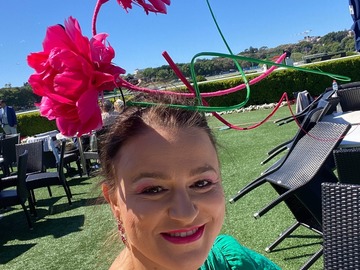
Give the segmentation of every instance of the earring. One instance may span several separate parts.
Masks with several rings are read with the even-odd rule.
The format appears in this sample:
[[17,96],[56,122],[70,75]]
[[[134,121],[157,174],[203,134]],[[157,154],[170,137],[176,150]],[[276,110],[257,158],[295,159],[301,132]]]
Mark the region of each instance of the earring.
[[119,231],[121,239],[125,246],[127,246],[127,242],[125,230],[123,226],[123,222],[118,218],[117,219],[118,231]]

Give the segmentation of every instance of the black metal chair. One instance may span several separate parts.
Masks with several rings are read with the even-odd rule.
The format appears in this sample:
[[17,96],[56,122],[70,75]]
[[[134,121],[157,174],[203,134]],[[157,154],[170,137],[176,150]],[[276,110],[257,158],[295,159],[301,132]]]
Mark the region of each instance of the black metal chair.
[[92,141],[90,143],[90,140],[95,140],[90,138],[92,137],[96,139],[96,135],[94,134],[90,134],[92,135],[84,135],[80,137],[78,137],[78,142],[81,161],[82,166],[83,170],[89,178],[93,166],[91,162],[91,160],[96,160],[96,162],[99,158],[98,151],[97,153],[97,148],[91,147]]
[[[29,174],[26,179],[26,184],[27,188],[31,191],[31,200],[35,206],[34,190],[39,188],[59,185],[63,186],[65,192],[70,206],[72,204],[71,199],[72,196],[70,188],[66,180],[64,173],[64,163],[65,141],[62,141],[58,167],[57,166],[57,171],[41,172],[37,173]],[[50,196],[53,196],[49,187],[49,192]]]
[[19,134],[15,134],[10,136],[6,135],[1,141],[1,150],[2,158],[0,161],[4,176],[9,176],[12,171],[13,173],[13,165],[17,163],[17,158],[15,152],[15,145],[19,143]]
[[298,130],[294,137],[290,140],[285,141],[285,142],[280,144],[272,149],[273,150],[268,151],[268,157],[260,163],[263,165],[267,163],[272,159],[281,153],[286,150],[289,150],[293,144],[297,142],[301,137],[305,135],[307,131],[311,129],[320,119],[326,109],[327,108],[320,107],[312,110],[307,114]]
[[353,111],[360,110],[360,85],[356,87],[340,89],[337,92],[338,96],[340,99],[340,104],[343,112],[349,111]]
[[323,227],[324,269],[330,270],[347,269],[360,269],[360,185],[345,184],[339,183],[322,183],[322,203]]
[[[285,203],[294,216],[296,220],[295,224],[286,230],[276,241],[266,248],[267,251],[271,251],[299,226],[302,225],[315,231],[321,233],[322,228],[321,211],[321,183],[325,182],[337,182],[338,180],[333,171],[332,151],[337,147],[341,139],[344,135],[350,129],[350,125],[324,122],[318,122],[307,134],[303,136],[295,143],[291,147],[289,151],[281,163],[247,185],[231,198],[229,202],[234,203],[249,192],[261,185],[269,182],[279,195],[279,196],[258,212],[254,214],[254,218],[259,218],[281,202]],[[306,269],[312,265],[321,255],[323,250],[319,250],[302,268]]]
[[[33,227],[31,220],[30,215],[25,204],[29,200],[29,205],[31,203],[29,199],[30,195],[28,190],[26,187],[26,181],[25,183],[26,175],[26,169],[28,157],[27,151],[26,151],[20,155],[17,163],[17,172],[16,185],[16,189],[6,189],[0,191],[0,207],[6,207],[18,205],[20,204],[22,207],[26,216],[29,228],[32,229]],[[30,209],[32,208],[31,204]]]
[[104,127],[99,130],[95,131],[94,131],[89,135],[82,135],[84,136],[78,138],[78,141],[80,154],[82,166],[89,177],[91,172],[91,171],[94,166],[91,164],[91,160],[95,160],[96,162],[95,166],[99,167],[101,165],[98,163],[100,153],[101,151],[101,146],[102,136],[105,135],[109,128],[110,127]]
[[27,144],[40,141],[43,143],[43,147],[42,152],[43,150],[42,157],[42,166],[45,168],[42,170],[46,170],[48,168],[56,168],[56,165],[58,161],[56,158],[57,150],[55,149],[56,147],[56,142],[55,144],[56,137],[53,137],[56,135],[51,135],[51,131],[47,133],[42,133],[46,135],[39,136],[42,134],[33,135],[35,136],[27,139]]
[[[66,175],[68,176],[72,176],[74,172],[77,172],[81,178],[83,171],[81,165],[81,157],[79,147],[75,147],[74,149],[69,150],[65,149],[64,158],[64,166],[66,170]],[[75,162],[77,169],[75,169],[70,165]]]
[[280,126],[291,122],[295,120],[295,118],[298,122],[302,122],[308,113],[312,111],[314,109],[320,107],[324,107],[323,101],[324,102],[333,95],[335,91],[330,88],[326,88],[324,92],[314,99],[312,103],[311,103],[299,113],[294,115],[295,116],[291,115],[280,119],[278,119],[273,122]]
[[309,111],[305,116],[298,119],[297,120],[303,119],[300,127],[298,132],[293,139],[284,142],[273,148],[272,150],[268,151],[268,157],[260,163],[263,165],[284,151],[289,150],[291,146],[295,141],[295,140],[300,138],[301,134],[305,134],[307,130],[313,126],[315,122],[321,121],[324,116],[333,113],[336,109],[336,107],[339,102],[340,98],[338,97],[328,97],[318,102],[317,107]]
[[[352,91],[347,92],[346,89],[360,89],[360,81],[358,82],[354,82],[342,84],[338,84],[338,91],[337,91],[339,99],[340,105],[343,106],[343,103],[347,103],[352,106],[355,102],[359,108],[359,101],[360,97],[359,93],[356,97],[352,97],[354,101],[352,101],[348,98],[353,96],[355,92],[351,93]],[[301,123],[307,113],[317,107],[322,106],[322,101],[329,101],[332,97],[335,92],[331,87],[327,87],[318,97],[313,100],[313,102],[308,105],[304,110],[299,113],[295,115],[295,119],[297,119]],[[276,123],[280,126],[294,121],[294,117],[291,115],[289,116],[275,120],[274,123]],[[343,112],[348,110],[348,109],[346,104],[344,104]],[[358,94],[359,90],[356,90]],[[334,101],[338,99],[335,98]]]
[[[43,143],[40,141],[36,142],[34,142],[22,144],[17,144],[15,145],[13,154],[15,155],[15,159],[17,160],[22,153],[26,150],[27,150],[29,157],[30,157],[27,162],[27,166],[26,171],[27,175],[29,174],[41,172],[44,170],[43,161]],[[8,187],[15,186],[16,184],[17,179],[17,175],[16,174],[5,177],[3,177],[0,181],[2,182],[2,186],[6,188]]]
[[360,184],[360,148],[341,148],[333,150],[333,152],[336,169],[338,174],[339,182],[353,184]]
[[29,156],[27,168],[27,174],[30,174],[42,172],[45,170],[43,159],[43,142],[41,141],[34,141],[36,142],[32,142],[21,144],[17,144],[15,148],[15,153],[17,157],[23,152],[27,149]]

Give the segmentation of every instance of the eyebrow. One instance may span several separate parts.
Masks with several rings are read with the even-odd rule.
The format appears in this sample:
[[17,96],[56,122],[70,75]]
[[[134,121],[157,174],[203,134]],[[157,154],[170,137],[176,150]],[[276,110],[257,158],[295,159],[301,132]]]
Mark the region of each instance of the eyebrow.
[[139,181],[144,178],[153,178],[157,179],[164,180],[167,178],[168,178],[164,173],[160,172],[145,172],[141,173],[134,178],[133,183],[135,183]]
[[[156,179],[163,180],[169,179],[169,176],[162,172],[142,172],[133,179],[133,183],[135,183],[144,178],[152,178]],[[196,176],[196,175],[210,171],[217,173],[217,171],[211,166],[207,164],[194,169],[193,169],[190,171],[189,176]]]
[[190,171],[190,176],[193,176],[203,173],[210,171],[214,171],[216,173],[218,172],[210,165],[206,164],[206,165],[196,168]]

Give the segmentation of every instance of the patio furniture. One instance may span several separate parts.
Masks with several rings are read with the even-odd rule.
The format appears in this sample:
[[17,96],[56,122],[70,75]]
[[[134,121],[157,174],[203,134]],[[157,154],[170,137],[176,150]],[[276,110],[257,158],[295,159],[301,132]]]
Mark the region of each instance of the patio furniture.
[[324,113],[324,112],[327,108],[322,107],[318,107],[313,109],[306,115],[297,132],[295,136],[290,140],[288,140],[280,144],[272,149],[273,150],[268,151],[268,157],[260,163],[263,165],[267,163],[275,157],[281,153],[286,150],[289,150],[293,144],[297,142],[301,137],[305,135],[307,131],[311,129],[320,119]]
[[[244,187],[234,196],[230,199],[230,203],[234,203],[249,192],[265,183],[270,183],[279,195],[279,196],[258,212],[254,214],[254,218],[259,218],[281,202],[285,203],[296,219],[296,223],[283,233],[276,241],[266,248],[267,251],[271,251],[299,226],[302,225],[315,231],[321,233],[322,228],[321,211],[321,183],[326,182],[337,182],[338,180],[332,170],[332,151],[338,146],[340,139],[349,129],[351,125],[325,122],[318,122],[307,134],[303,136],[295,143],[291,147],[289,151],[280,164],[267,172]],[[302,268],[306,269],[321,256],[323,250],[319,250]]]
[[[77,172],[78,173],[80,177],[82,177],[82,173],[83,171],[81,165],[81,159],[79,147],[75,149],[67,151],[65,149],[64,158],[64,166],[66,169],[66,175],[70,176],[71,175],[73,170]],[[75,162],[77,167],[77,169],[72,168],[70,164],[74,162]]]
[[[30,215],[25,204],[29,199],[29,193],[26,187],[25,179],[26,177],[26,169],[28,157],[27,151],[26,151],[20,155],[17,163],[17,172],[16,185],[16,189],[8,189],[0,191],[0,207],[8,207],[18,205],[20,204],[22,207],[26,216],[27,222],[30,229],[34,228],[33,227],[30,217]],[[29,203],[30,205],[30,200]]]
[[[101,165],[97,162],[99,161],[99,157],[101,150],[101,146],[102,136],[107,132],[109,127],[104,127],[99,130],[95,131],[94,131],[90,134],[84,135],[78,138],[78,141],[80,154],[82,166],[86,172],[89,178],[92,169],[96,169]],[[95,160],[95,164],[93,165],[90,160]]]
[[56,158],[57,152],[56,145],[55,140],[56,142],[56,137],[54,137],[55,135],[50,132],[47,133],[43,133],[40,137],[40,134],[34,135],[34,137],[29,137],[26,142],[29,143],[41,141],[43,144],[43,152],[42,154],[43,160],[42,160],[45,171],[48,168],[55,168],[58,161]]
[[334,113],[330,115],[326,115],[322,120],[323,121],[337,123],[341,123],[350,124],[352,125],[350,130],[349,131],[341,141],[339,148],[349,148],[360,147],[360,110],[355,111],[335,113]]
[[4,138],[0,140],[1,154],[0,165],[2,168],[4,176],[9,176],[12,171],[13,173],[13,165],[16,164],[17,158],[16,159],[15,149],[15,145],[19,143],[19,140],[20,134],[15,134],[13,135],[6,135],[5,138]]
[[323,226],[323,238],[324,260],[324,269],[330,270],[347,269],[360,269],[360,185],[345,184],[339,183],[322,183],[322,204]]
[[[44,171],[43,160],[43,142],[41,141],[38,141],[29,143],[21,144],[16,144],[15,147],[15,151],[16,159],[18,159],[21,154],[25,151],[27,151],[29,157],[27,162],[26,171],[26,175],[37,173]],[[9,175],[11,176],[3,177],[1,180],[3,186],[7,188],[8,187],[15,186],[16,184],[17,179],[17,175]],[[32,194],[32,197],[34,197],[34,194]]]
[[312,103],[313,99],[313,98],[307,90],[303,90],[305,91],[297,92],[293,93],[295,98],[296,98],[296,110],[295,110],[297,114],[301,112]]
[[98,152],[97,151],[97,147],[95,148],[92,142],[96,140],[96,136],[94,132],[93,134],[89,135],[84,135],[80,137],[78,137],[78,142],[81,161],[82,167],[84,171],[87,175],[89,178],[92,167],[96,166],[91,164],[91,160],[96,160],[96,162],[99,158]]
[[[294,116],[291,115],[280,119],[275,120],[274,123],[276,123],[280,126],[291,122],[294,121],[294,117],[297,121],[302,122],[303,119],[308,112],[317,107],[322,106],[321,102],[331,100],[335,91],[331,88],[333,87],[329,87],[325,89],[325,91],[316,98],[315,98],[313,102],[308,105],[304,110]],[[341,92],[346,90],[347,89],[351,89],[360,88],[360,81],[356,81],[358,82],[354,82],[343,84],[339,84],[337,93],[338,93],[339,101],[342,107],[341,99],[343,99],[343,103],[348,102],[346,101],[344,100],[348,100],[347,96],[351,96],[346,92]],[[360,96],[358,95],[355,99],[355,100],[359,100]],[[346,105],[344,110],[343,108],[343,112],[347,109]],[[333,103],[337,100],[335,99],[331,102]],[[331,112],[331,108],[329,108],[330,113]],[[349,101],[350,104],[352,102],[350,101]]]
[[294,116],[292,115],[279,119],[278,119],[273,122],[277,124],[280,126],[284,124],[290,123],[296,119],[298,122],[302,122],[308,113],[314,109],[320,107],[324,107],[324,102],[334,94],[334,90],[330,89],[332,88],[327,88],[324,93],[323,93],[313,100],[313,102],[311,103],[299,113],[295,114]]
[[340,99],[340,104],[343,112],[360,110],[360,85],[356,87],[341,89],[340,88],[337,92],[338,96]]
[[15,153],[17,157],[26,150],[28,151],[29,158],[27,164],[27,171],[26,169],[27,174],[31,174],[40,172],[44,171],[43,158],[43,142],[41,141],[35,141],[37,142],[33,142],[21,144],[17,144],[15,147]]
[[[15,160],[18,160],[19,156],[26,150],[27,150],[29,157],[27,162],[26,173],[27,174],[35,173],[43,171],[43,158],[42,160],[43,145],[41,141],[37,142],[35,142],[23,144],[16,144],[14,145],[13,154],[15,156]],[[6,188],[13,186],[15,186],[17,181],[17,174],[13,174],[15,175],[9,175],[0,179],[1,182],[3,187]]]
[[333,152],[336,168],[338,174],[339,182],[343,183],[354,184],[360,184],[360,148],[342,148],[338,149],[335,149]]
[[65,192],[70,206],[72,204],[71,199],[72,195],[70,189],[63,171],[64,163],[65,142],[63,139],[61,146],[59,161],[57,171],[45,172],[34,173],[27,176],[26,181],[26,187],[30,190],[32,195],[31,200],[35,206],[34,190],[40,188],[44,187],[48,187],[49,193],[52,197],[52,193],[49,187],[52,186],[59,185],[63,186]]

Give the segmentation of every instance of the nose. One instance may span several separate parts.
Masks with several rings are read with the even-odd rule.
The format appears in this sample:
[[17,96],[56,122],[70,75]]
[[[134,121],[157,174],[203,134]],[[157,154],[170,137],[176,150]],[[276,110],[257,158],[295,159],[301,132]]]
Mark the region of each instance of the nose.
[[186,223],[191,223],[197,216],[199,212],[195,199],[187,192],[187,191],[184,190],[180,191],[174,191],[174,193],[172,196],[171,203],[168,212],[170,218],[176,220]]

